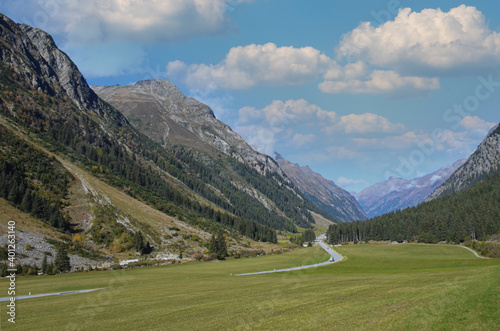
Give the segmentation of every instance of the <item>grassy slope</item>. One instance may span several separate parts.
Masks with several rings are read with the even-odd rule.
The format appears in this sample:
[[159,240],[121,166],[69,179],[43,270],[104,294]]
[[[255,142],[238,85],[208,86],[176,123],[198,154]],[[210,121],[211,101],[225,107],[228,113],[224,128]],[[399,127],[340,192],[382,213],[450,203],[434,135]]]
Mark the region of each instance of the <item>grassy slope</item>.
[[[327,256],[317,248],[303,249],[282,255],[209,263],[197,263],[147,269],[94,273],[67,274],[50,277],[20,278],[17,284],[18,294],[54,292],[77,289],[104,287],[108,289],[92,293],[17,301],[18,315],[16,327],[20,329],[49,329],[57,327],[61,329],[127,329],[135,328],[160,329],[324,329],[337,327],[353,329],[498,329],[500,320],[498,306],[500,279],[500,261],[479,259],[463,248],[449,246],[407,245],[391,246],[359,245],[339,248],[339,252],[346,256],[348,260],[325,267],[287,273],[240,277],[230,276],[230,274],[264,270],[311,263]],[[2,326],[6,325],[5,308],[2,304],[1,309]],[[7,281],[1,280],[0,288],[5,288]]]
[[12,220],[16,221],[16,231],[23,231],[27,230],[39,233],[43,235],[54,239],[62,236],[62,234],[47,224],[39,220],[34,218],[28,214],[23,212],[18,209],[14,207],[8,202],[4,199],[0,199],[0,230],[2,234],[7,232],[8,222]]

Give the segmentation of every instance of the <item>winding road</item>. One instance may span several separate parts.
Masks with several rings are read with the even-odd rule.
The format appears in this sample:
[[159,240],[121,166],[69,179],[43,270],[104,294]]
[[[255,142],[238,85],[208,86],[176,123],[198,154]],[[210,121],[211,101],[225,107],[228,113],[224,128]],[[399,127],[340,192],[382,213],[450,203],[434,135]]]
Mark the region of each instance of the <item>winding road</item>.
[[266,271],[250,273],[241,274],[237,274],[234,276],[245,276],[263,274],[282,272],[298,270],[316,267],[318,267],[330,264],[341,261],[343,257],[332,249],[326,244],[319,240],[316,240],[315,243],[319,244],[326,252],[330,254],[333,260],[334,261],[328,261],[321,263],[316,264],[297,267],[283,269]]

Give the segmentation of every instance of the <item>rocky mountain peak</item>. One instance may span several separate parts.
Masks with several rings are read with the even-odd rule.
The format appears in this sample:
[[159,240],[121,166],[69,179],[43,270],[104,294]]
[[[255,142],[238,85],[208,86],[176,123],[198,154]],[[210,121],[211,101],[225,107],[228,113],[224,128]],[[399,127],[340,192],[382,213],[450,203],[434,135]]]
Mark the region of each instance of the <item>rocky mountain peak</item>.
[[452,174],[448,180],[441,185],[429,196],[427,200],[432,200],[452,193],[461,191],[469,188],[478,182],[493,174],[500,173],[500,125],[497,125],[490,130],[487,136],[465,163]]
[[60,95],[65,95],[81,110],[91,110],[108,118],[126,123],[125,118],[113,109],[101,102],[71,59],[62,51],[58,48],[53,39],[49,34],[39,29],[23,24],[17,24],[4,15],[0,14],[0,39],[8,41],[0,51],[0,60],[21,76],[34,88],[51,96]]
[[227,125],[216,118],[211,108],[193,98],[187,97],[174,85],[167,81],[158,79],[139,81],[133,85],[121,86],[93,86],[94,91],[103,99],[118,109],[140,130],[154,140],[162,144],[181,145],[197,149],[208,146],[251,166],[262,174],[277,172],[287,180],[282,171],[271,157],[261,154],[253,149],[242,137],[237,134]]

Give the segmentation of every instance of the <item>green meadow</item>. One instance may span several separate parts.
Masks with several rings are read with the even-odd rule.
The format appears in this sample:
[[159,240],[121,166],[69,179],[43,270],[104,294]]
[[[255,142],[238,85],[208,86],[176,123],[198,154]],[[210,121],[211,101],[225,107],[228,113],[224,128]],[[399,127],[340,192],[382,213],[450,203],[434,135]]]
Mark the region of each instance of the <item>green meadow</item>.
[[[477,258],[470,252],[458,246],[412,245],[358,245],[338,247],[337,251],[345,257],[344,261],[323,267],[291,272],[236,277],[235,274],[284,268],[326,261],[328,257],[322,249],[317,247],[296,250],[286,254],[206,263],[193,263],[163,267],[18,278],[16,285],[18,295],[46,293],[95,288],[105,288],[95,292],[16,301],[16,325],[7,322],[6,302],[1,302],[1,330],[195,330],[256,329],[289,330],[298,329],[401,330],[500,330],[500,260]],[[7,297],[7,282],[4,278],[0,283],[1,297]]]

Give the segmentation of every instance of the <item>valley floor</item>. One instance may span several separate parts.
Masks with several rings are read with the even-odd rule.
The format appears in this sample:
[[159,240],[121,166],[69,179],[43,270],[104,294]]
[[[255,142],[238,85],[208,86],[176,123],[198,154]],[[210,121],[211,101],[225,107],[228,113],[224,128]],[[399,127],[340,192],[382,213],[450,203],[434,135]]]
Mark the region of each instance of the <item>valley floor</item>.
[[[169,329],[173,330],[242,329],[329,329],[333,328],[377,330],[388,329],[463,329],[476,330],[499,329],[500,319],[498,300],[500,295],[500,259],[480,259],[461,247],[450,246],[409,244],[389,246],[381,245],[359,245],[338,247],[339,253],[346,257],[343,261],[318,268],[248,277],[235,277],[234,274],[285,268],[322,262],[330,256],[320,247],[307,248],[280,255],[206,263],[195,263],[163,267],[17,278],[17,295],[36,294],[99,288],[106,289],[89,293],[22,300],[16,303],[17,313],[15,326],[8,323],[5,303],[0,306],[2,330],[48,330],[52,329],[89,330]],[[7,279],[0,281],[0,289],[6,293]]]

